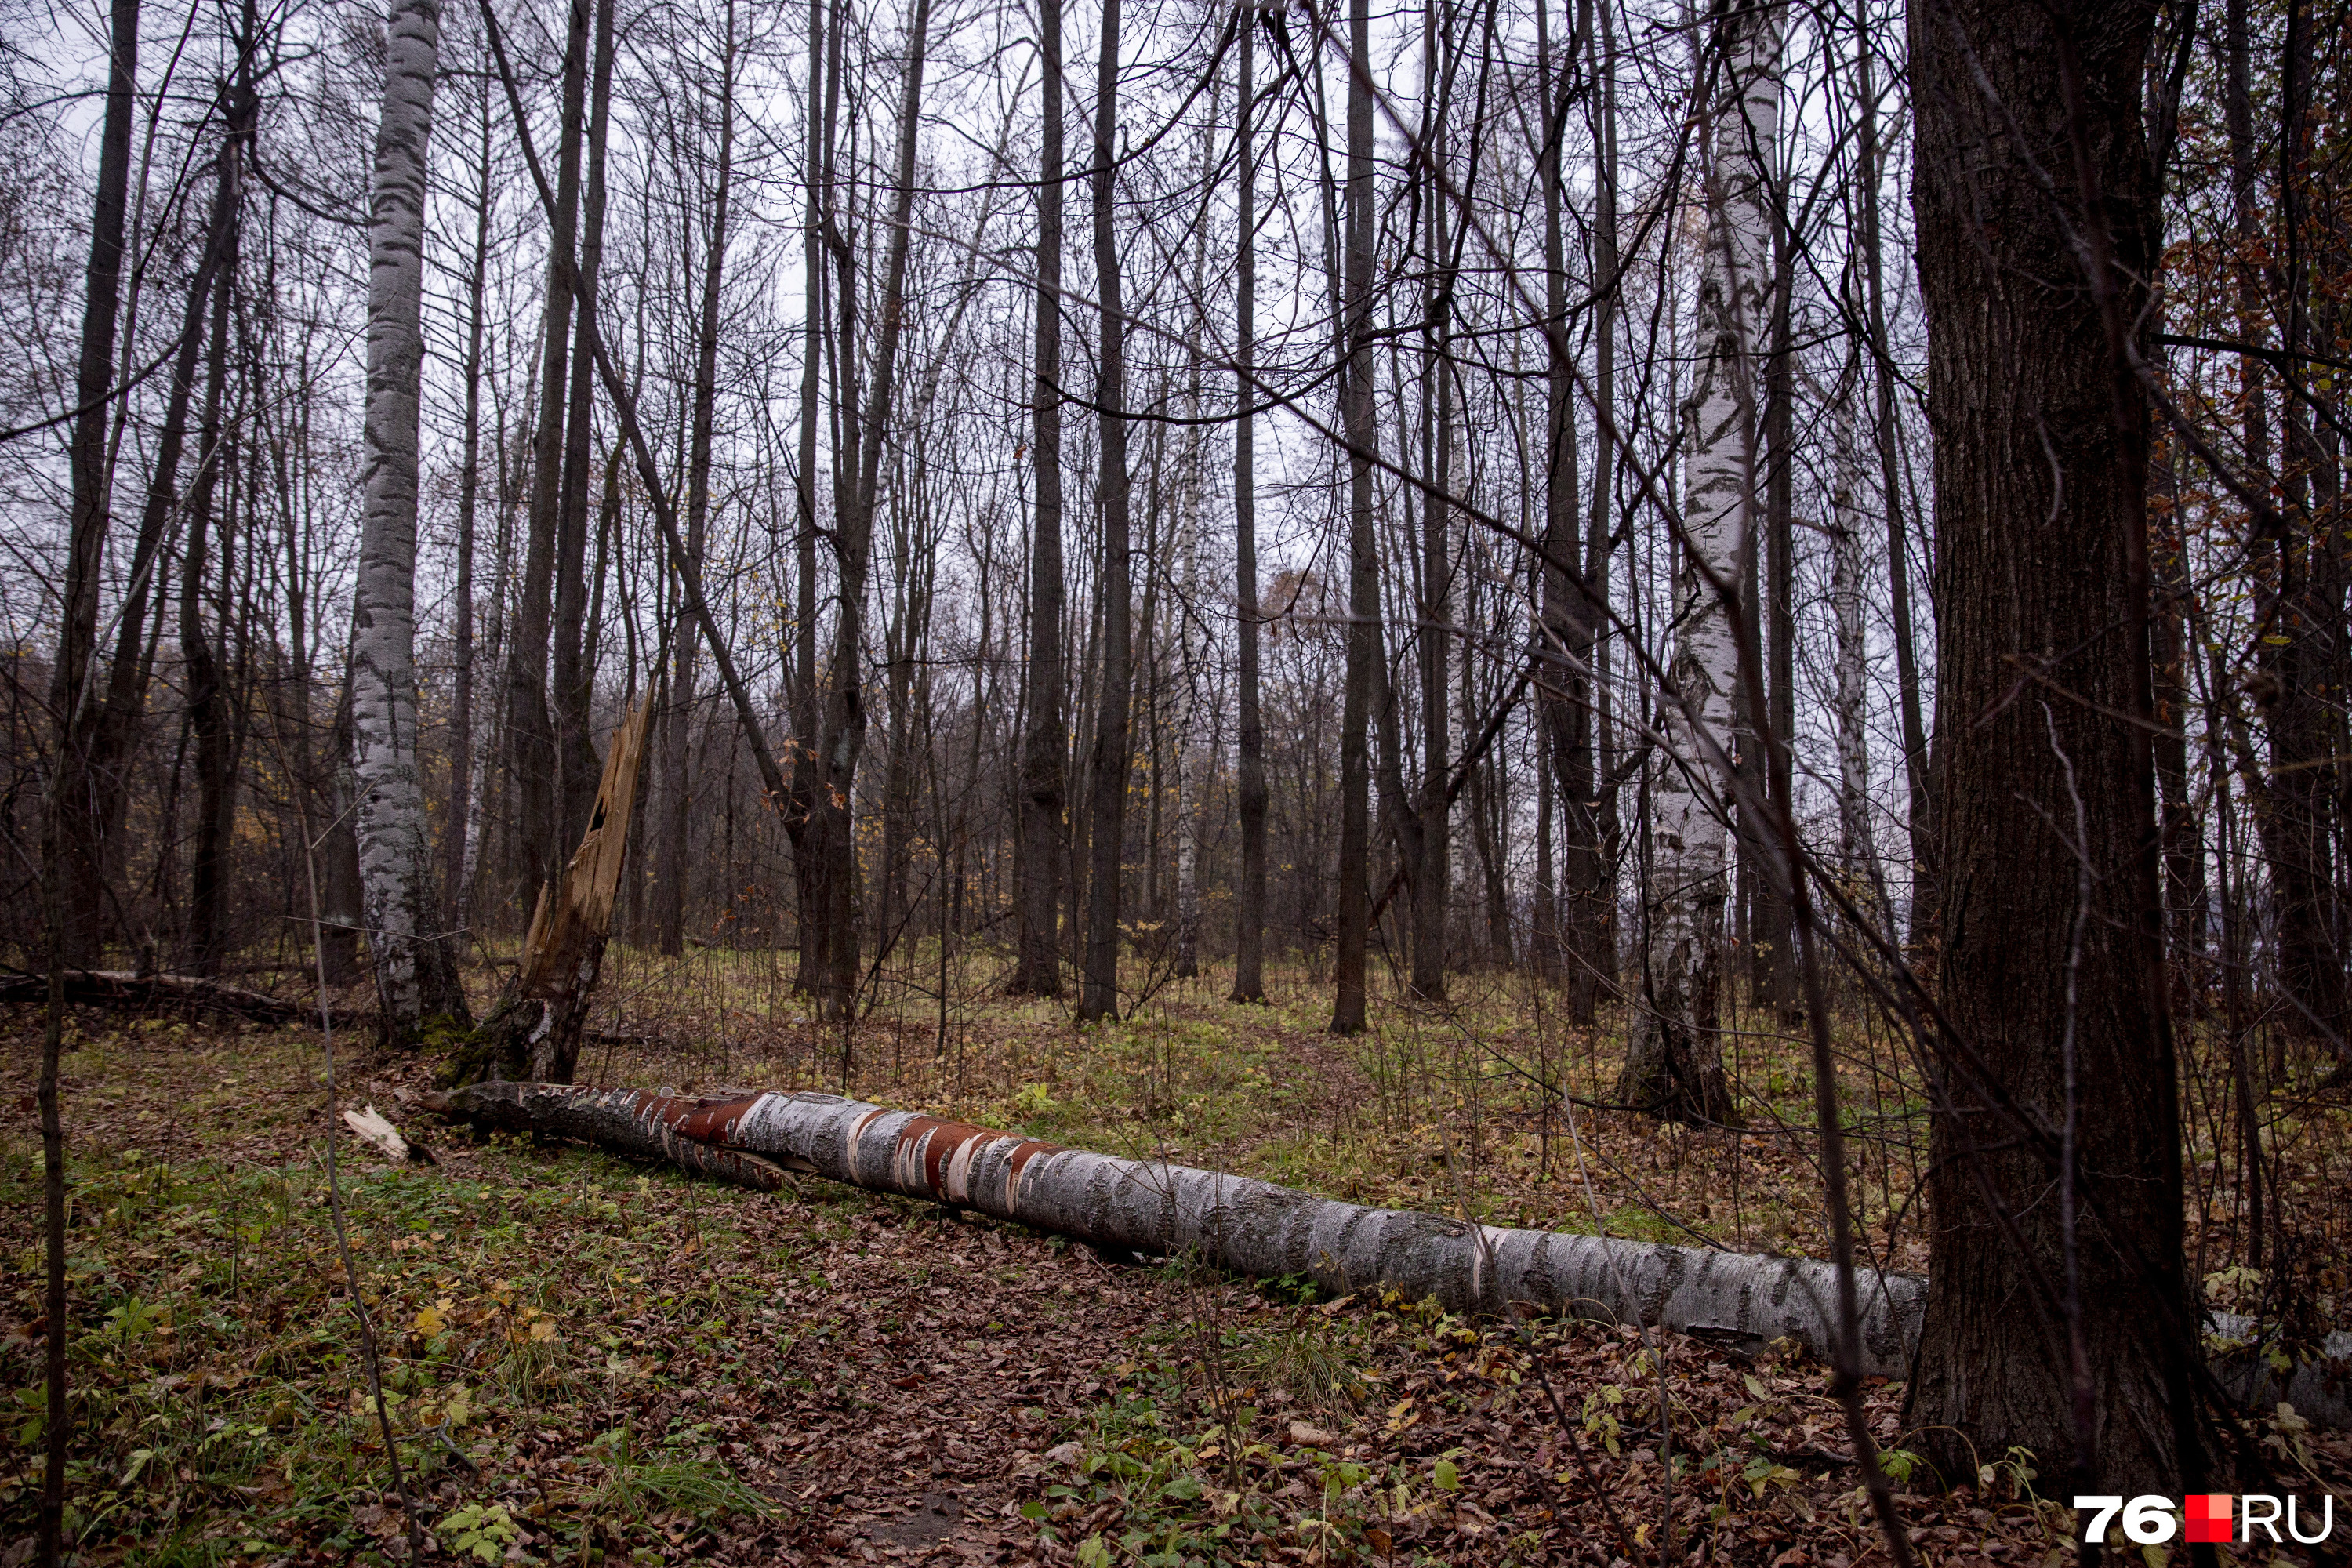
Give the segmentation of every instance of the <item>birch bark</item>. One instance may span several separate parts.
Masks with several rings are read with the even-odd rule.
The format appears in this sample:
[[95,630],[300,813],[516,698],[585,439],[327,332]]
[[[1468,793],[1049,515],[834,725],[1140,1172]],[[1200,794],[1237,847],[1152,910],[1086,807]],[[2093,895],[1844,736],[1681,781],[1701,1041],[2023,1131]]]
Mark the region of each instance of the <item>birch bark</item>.
[[1645,984],[1616,1097],[1674,1120],[1727,1123],[1737,1121],[1722,1067],[1718,1037],[1731,762],[1738,745],[1732,722],[1738,654],[1733,616],[1742,561],[1758,516],[1756,365],[1769,273],[1771,230],[1769,160],[1778,132],[1782,16],[1769,5],[1743,4],[1722,12],[1716,25],[1720,63],[1708,140],[1708,226],[1698,302],[1701,357],[1696,383],[1685,407],[1689,425],[1686,518],[1675,584],[1676,638],[1664,724],[1671,755],[1656,787]]
[[1841,869],[1851,886],[1864,891],[1878,886],[1869,825],[1867,742],[1864,725],[1865,704],[1865,652],[1862,614],[1861,515],[1858,503],[1860,458],[1854,402],[1860,392],[1860,355],[1851,353],[1832,414],[1832,477],[1830,528],[1832,549],[1832,606],[1835,623],[1835,712],[1840,788],[1839,800]]
[[353,767],[360,793],[357,826],[363,894],[386,1037],[413,1042],[426,1019],[441,1015],[463,1024],[468,1017],[451,949],[437,927],[417,757],[414,600],[417,510],[419,400],[424,349],[421,318],[426,160],[439,39],[437,0],[394,0],[387,28],[384,100],[377,142],[372,208],[362,526],[352,635]]

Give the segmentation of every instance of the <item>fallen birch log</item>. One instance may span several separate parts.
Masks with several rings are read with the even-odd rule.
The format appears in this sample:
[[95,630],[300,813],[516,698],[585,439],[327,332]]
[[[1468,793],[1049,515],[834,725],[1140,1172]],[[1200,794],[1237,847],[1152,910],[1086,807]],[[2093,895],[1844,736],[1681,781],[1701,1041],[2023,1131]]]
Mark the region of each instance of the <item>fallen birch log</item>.
[[[1785,1337],[1825,1362],[1833,1351],[1836,1272],[1829,1263],[1553,1232],[1476,1226],[1432,1215],[1332,1201],[1268,1183],[1167,1163],[1099,1154],[982,1127],[818,1093],[764,1092],[710,1099],[531,1083],[486,1082],[426,1099],[440,1113],[580,1140],[625,1155],[664,1160],[741,1185],[772,1190],[787,1168],[866,1189],[958,1205],[1104,1247],[1150,1255],[1195,1254],[1221,1268],[1255,1278],[1307,1277],[1337,1294],[1395,1290],[1412,1301],[1433,1297],[1452,1311],[1503,1312],[1516,1305],[1539,1313],[1662,1328],[1749,1353]],[[2215,1373],[2240,1401],[2267,1408],[2284,1398],[2306,1420],[2352,1426],[2352,1334],[2337,1333],[2279,1386],[2257,1355],[2216,1360]],[[1864,1374],[1907,1378],[1927,1296],[1923,1276],[1858,1269]],[[2221,1317],[2217,1331],[2243,1337],[2247,1324]]]

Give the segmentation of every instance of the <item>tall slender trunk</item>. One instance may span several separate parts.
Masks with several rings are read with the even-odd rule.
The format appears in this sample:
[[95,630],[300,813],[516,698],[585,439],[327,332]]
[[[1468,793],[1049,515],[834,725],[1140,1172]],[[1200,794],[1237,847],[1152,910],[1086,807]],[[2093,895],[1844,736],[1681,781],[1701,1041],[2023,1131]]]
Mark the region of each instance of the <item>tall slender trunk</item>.
[[2283,383],[2277,537],[2267,553],[2271,570],[2256,576],[2262,705],[2270,747],[2270,772],[2257,805],[2277,913],[2276,960],[2279,984],[2290,1005],[2287,1028],[2327,1042],[2352,1067],[2352,1025],[2346,1009],[2352,999],[2332,917],[2336,891],[2332,825],[2337,768],[2325,690],[2344,629],[2339,554],[2328,536],[2342,525],[2332,514],[2338,470],[2306,408],[2308,353],[2327,342],[2315,331],[2311,236],[2304,221],[2315,187],[2308,0],[2286,0],[2281,54],[2281,131],[2278,157],[2280,374]]
[[[1445,995],[1446,923],[1450,874],[1446,785],[1450,762],[1449,698],[1451,508],[1438,498],[1451,493],[1454,389],[1449,340],[1453,288],[1444,192],[1425,171],[1423,244],[1427,257],[1423,340],[1423,419],[1426,472],[1433,482],[1422,493],[1419,651],[1423,739],[1417,852],[1413,855],[1412,984],[1415,995],[1434,1001]],[[1440,52],[1451,53],[1451,27],[1439,27],[1436,16],[1444,0],[1424,0],[1423,10],[1423,134],[1429,161],[1442,168],[1446,144],[1444,94],[1440,86]]]
[[816,481],[817,437],[823,391],[822,358],[824,341],[827,225],[831,222],[831,179],[835,112],[838,91],[839,30],[825,27],[825,0],[810,0],[803,253],[803,324],[795,494],[796,510],[792,768],[786,798],[781,802],[795,866],[796,993],[812,994],[824,963],[824,928],[821,911],[815,908],[814,847],[808,833],[814,796],[815,745],[820,720],[816,655],[817,496]]
[[1118,971],[1125,808],[1130,763],[1129,700],[1130,490],[1128,457],[1123,298],[1114,214],[1120,0],[1104,0],[1098,61],[1091,187],[1093,246],[1100,305],[1098,486],[1104,540],[1100,581],[1103,607],[1102,665],[1090,773],[1088,898],[1079,1016],[1082,1020],[1114,1019],[1118,1014]]
[[1832,560],[1831,605],[1835,629],[1833,710],[1837,750],[1840,869],[1851,890],[1867,909],[1880,880],[1871,836],[1866,718],[1866,653],[1862,611],[1863,600],[1859,453],[1855,403],[1861,394],[1862,367],[1859,352],[1850,353],[1832,412],[1832,462],[1830,527]]
[[916,0],[898,124],[895,184],[880,308],[880,329],[847,513],[839,520],[840,607],[831,663],[832,680],[818,751],[819,778],[813,811],[829,961],[821,983],[820,1004],[827,1016],[846,1020],[854,1005],[859,968],[857,866],[853,838],[856,774],[867,725],[862,682],[864,611],[883,448],[889,429],[895,372],[904,325],[905,284],[913,215],[915,173],[930,0]]
[[[1769,344],[1766,359],[1763,441],[1767,462],[1763,521],[1768,560],[1762,613],[1748,620],[1766,632],[1768,687],[1765,713],[1759,716],[1757,742],[1743,750],[1757,756],[1768,806],[1766,821],[1756,823],[1759,868],[1772,862],[1769,823],[1794,810],[1792,763],[1795,735],[1793,504],[1797,458],[1792,447],[1796,360],[1793,312],[1796,237],[1789,231],[1788,195],[1777,156],[1773,158],[1771,195],[1774,258]],[[1751,988],[1757,1002],[1790,1022],[1801,1015],[1792,918],[1787,889],[1775,889],[1767,874],[1755,879],[1751,929]]]
[[[94,920],[74,931],[68,915],[84,906],[95,912],[95,888],[87,902],[70,897],[70,884],[103,874],[103,845],[77,831],[93,820],[87,807],[90,731],[82,716],[94,687],[99,583],[109,524],[106,400],[111,391],[125,230],[131,116],[137,82],[139,0],[113,0],[110,20],[109,85],[102,127],[76,391],[79,405],[70,440],[71,502],[65,580],[49,706],[57,737],[53,773],[43,818],[43,885],[48,982],[37,1099],[44,1148],[45,1457],[37,1543],[39,1568],[54,1568],[61,1561],[67,1468],[72,1427],[67,1394],[68,1323],[65,1143],[60,1097],[66,966],[86,966],[96,952]],[[74,952],[76,934],[88,945]]]
[[[189,863],[189,905],[181,965],[198,975],[216,973],[226,940],[226,866],[233,786],[234,720],[221,669],[225,647],[217,646],[206,623],[206,594],[217,497],[224,470],[235,461],[226,404],[241,229],[241,174],[244,143],[251,130],[248,89],[241,60],[234,103],[236,117],[222,154],[228,225],[212,300],[196,469],[187,500],[177,627],[189,733],[194,743],[197,803],[194,838]],[[222,580],[227,583],[234,570],[234,530],[225,517],[219,534]],[[256,20],[247,5],[243,37],[250,41]],[[224,645],[228,632],[225,616],[215,617]]]
[[439,23],[438,0],[395,0],[388,23],[384,99],[375,153],[370,243],[370,276],[362,534],[353,619],[353,765],[360,794],[357,826],[361,868],[384,1034],[388,1040],[410,1043],[436,1016],[464,1024],[469,1016],[452,943],[438,926],[417,761],[414,605],[417,511],[419,404],[425,347],[422,328],[424,212]]
[[588,572],[590,479],[595,458],[591,337],[606,211],[606,151],[615,40],[614,0],[597,0],[587,126],[585,191],[573,324],[572,367],[565,417],[553,564],[553,612],[550,672],[557,816],[555,848],[561,864],[586,827],[604,769],[591,738],[594,660],[587,632],[592,583],[601,585],[602,576]]
[[1644,990],[1615,1097],[1664,1117],[1723,1125],[1738,1120],[1722,1068],[1718,1027],[1723,978],[1722,927],[1728,847],[1723,823],[1731,811],[1734,701],[1739,661],[1736,620],[1754,606],[1739,598],[1759,515],[1756,381],[1759,331],[1768,296],[1772,231],[1770,157],[1779,122],[1781,14],[1769,2],[1719,9],[1713,25],[1720,63],[1708,130],[1707,235],[1698,302],[1702,353],[1698,379],[1684,406],[1690,424],[1685,525],[1675,579],[1676,635],[1664,727],[1670,751],[1655,786]]
[[1615,335],[1622,294],[1618,232],[1618,160],[1614,8],[1603,3],[1594,7],[1599,26],[1583,27],[1598,79],[1593,237],[1595,288],[1593,393],[1597,430],[1585,552],[1586,584],[1601,630],[1594,650],[1594,754],[1596,783],[1592,809],[1595,852],[1590,863],[1591,883],[1573,891],[1580,906],[1570,914],[1579,940],[1578,957],[1568,991],[1570,1021],[1589,1026],[1595,1021],[1600,1002],[1617,994],[1617,897],[1614,870],[1619,834],[1616,785],[1606,781],[1615,767],[1610,719],[1612,692],[1610,679],[1612,641],[1607,633],[1614,536],[1615,416]]
[[451,774],[442,849],[443,927],[456,932],[466,921],[469,826],[473,817],[476,650],[474,592],[477,521],[480,486],[480,396],[483,370],[491,162],[488,76],[485,71],[478,80],[481,158],[477,169],[474,247],[467,281],[467,332],[457,541],[453,694],[447,750]]
[[1235,976],[1231,1001],[1264,1001],[1263,952],[1265,904],[1268,790],[1260,689],[1260,633],[1255,505],[1255,186],[1254,44],[1258,21],[1254,0],[1235,0],[1242,8],[1237,25],[1236,139],[1238,220],[1236,265],[1234,507],[1235,514],[1238,718],[1237,739],[1237,805],[1241,842],[1237,912]]
[[560,526],[565,417],[572,367],[570,356],[573,307],[571,275],[577,237],[581,132],[585,103],[590,26],[589,0],[568,0],[554,212],[550,216],[549,255],[541,321],[539,422],[531,447],[531,486],[520,597],[509,655],[507,731],[511,752],[509,774],[514,789],[515,836],[524,895],[557,876],[562,858],[556,751],[549,705],[548,666],[557,537]]
[[1895,376],[1885,318],[1879,207],[1885,150],[1878,137],[1874,38],[1867,27],[1860,29],[1858,65],[1861,184],[1859,210],[1869,337],[1875,393],[1874,429],[1887,540],[1890,615],[1895,655],[1898,706],[1907,796],[1906,820],[1911,858],[1910,942],[1923,947],[1936,942],[1940,921],[1940,886],[1937,834],[1937,780],[1922,710],[1922,682],[1916,648],[1907,540],[1897,454],[1899,435],[1895,391]]
[[1548,3],[1538,11],[1538,47],[1545,82],[1543,181],[1547,332],[1546,416],[1543,481],[1544,558],[1539,567],[1545,669],[1538,702],[1562,855],[1560,877],[1566,902],[1565,956],[1570,973],[1570,1021],[1591,1023],[1597,996],[1589,976],[1600,966],[1600,929],[1595,891],[1602,878],[1593,743],[1596,691],[1592,664],[1601,621],[1601,605],[1589,582],[1580,581],[1579,463],[1573,402],[1577,369],[1568,355],[1562,154],[1566,91],[1550,84],[1555,71],[1573,75],[1573,47],[1552,50]]
[[[856,254],[843,232],[846,215],[835,209],[835,140],[841,95],[846,0],[835,0],[824,43],[821,119],[810,160],[818,167],[815,226],[823,245],[814,304],[821,309],[810,344],[813,353],[824,349],[824,376],[803,390],[829,383],[834,458],[831,489],[836,531],[852,506],[856,463]],[[820,800],[825,766],[821,748],[828,699],[816,658],[816,541],[813,520],[803,548],[799,604],[804,645],[803,700],[786,813],[786,827],[794,846],[799,945],[795,989],[823,998],[832,967],[834,938]],[[802,437],[813,508],[817,404],[804,397]],[[851,210],[846,221],[854,221],[856,184],[850,181]],[[838,531],[834,551],[839,567]]]
[[[1209,711],[1202,698],[1209,675],[1207,655],[1199,639],[1200,552],[1205,519],[1205,441],[1202,426],[1204,365],[1201,342],[1207,306],[1207,206],[1204,202],[1195,213],[1187,342],[1184,446],[1176,514],[1175,574],[1179,591],[1172,618],[1177,661],[1176,784],[1176,946],[1173,973],[1181,979],[1198,976],[1201,910],[1198,861],[1209,761],[1201,731]],[[1204,189],[1214,180],[1214,100],[1212,96],[1202,120],[1199,157]]]
[[1335,991],[1330,1029],[1339,1035],[1361,1032],[1368,1014],[1366,961],[1370,919],[1370,762],[1368,730],[1381,651],[1379,560],[1374,529],[1372,473],[1376,437],[1374,424],[1374,185],[1369,0],[1350,0],[1347,115],[1347,174],[1343,312],[1346,358],[1339,389],[1343,428],[1349,448],[1349,614],[1343,698]]
[[[716,415],[717,373],[725,259],[730,235],[736,63],[735,9],[730,0],[725,9],[719,110],[720,119],[716,184],[702,273],[687,480],[686,548],[692,571],[699,574],[706,548]],[[682,609],[676,620],[668,697],[663,729],[663,813],[658,826],[654,889],[657,943],[662,952],[675,957],[683,952],[687,846],[692,790],[688,760],[693,736],[697,678],[697,626]]]
[[1062,992],[1058,934],[1062,861],[1066,852],[1067,726],[1063,642],[1065,602],[1061,443],[1061,281],[1064,237],[1062,35],[1060,0],[1044,0],[1040,12],[1042,123],[1035,268],[1032,426],[1034,496],[1030,542],[1028,638],[1023,697],[1027,726],[1022,741],[1018,833],[1017,967],[1010,989],[1016,994],[1055,997]]

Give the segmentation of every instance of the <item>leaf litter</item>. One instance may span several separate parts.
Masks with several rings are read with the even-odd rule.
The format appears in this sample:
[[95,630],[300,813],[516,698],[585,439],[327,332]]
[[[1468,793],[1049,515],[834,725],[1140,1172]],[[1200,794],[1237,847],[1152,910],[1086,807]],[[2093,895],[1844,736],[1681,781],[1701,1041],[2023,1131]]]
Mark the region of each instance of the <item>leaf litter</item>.
[[[1502,1563],[1707,1562],[1844,1568],[1884,1558],[1822,1369],[1780,1345],[1753,1357],[1684,1337],[1552,1321],[1472,1321],[1394,1297],[1324,1301],[1306,1280],[1236,1281],[1176,1261],[1136,1263],[973,1215],[805,1180],[771,1197],[689,1183],[583,1150],[436,1129],[436,1167],[352,1161],[346,1192],[362,1293],[384,1328],[388,1400],[435,1555],[454,1563]],[[68,1061],[77,1439],[71,1526],[82,1562],[299,1564],[405,1561],[405,1526],[360,1387],[354,1321],[325,1215],[315,1042],[299,1029],[215,1028],[82,1014]],[[1875,1385],[1865,1405],[1902,1482],[1901,1514],[1924,1561],[2051,1566],[2072,1537],[2062,1478],[2011,1452],[1943,1492],[1905,1450],[1901,1386]],[[0,1541],[31,1531],[39,1479],[38,1162],[19,1052],[10,1062],[0,1245],[11,1265],[0,1368],[9,1397]],[[2286,1417],[2251,1429],[2273,1465],[2340,1492],[2352,1476],[2352,1444]],[[392,1113],[426,1085],[427,1063],[380,1059],[352,1097]],[[1268,1087],[1296,1075],[1267,1060]]]

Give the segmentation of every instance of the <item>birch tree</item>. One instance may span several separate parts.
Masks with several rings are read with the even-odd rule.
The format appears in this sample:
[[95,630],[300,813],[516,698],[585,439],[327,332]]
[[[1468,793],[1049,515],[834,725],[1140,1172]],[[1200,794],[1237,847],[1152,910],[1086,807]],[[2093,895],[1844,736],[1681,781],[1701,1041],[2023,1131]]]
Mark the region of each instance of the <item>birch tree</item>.
[[359,788],[357,826],[367,921],[386,1038],[413,1041],[430,1017],[469,1018],[451,945],[438,928],[417,759],[415,586],[417,523],[419,397],[425,347],[421,322],[426,164],[439,38],[438,0],[395,0],[387,28],[384,100],[376,144],[372,208],[362,526],[353,625],[353,766]]
[[1675,584],[1675,638],[1663,724],[1671,753],[1654,790],[1645,973],[1616,1097],[1671,1119],[1725,1124],[1736,1121],[1717,1037],[1723,984],[1722,921],[1727,879],[1734,696],[1739,676],[1734,619],[1741,564],[1758,518],[1756,363],[1769,274],[1772,231],[1770,156],[1778,134],[1781,16],[1769,5],[1743,3],[1717,14],[1711,46],[1718,59],[1707,140],[1706,237],[1697,309],[1702,339],[1698,378],[1684,407],[1688,427],[1687,502]]

